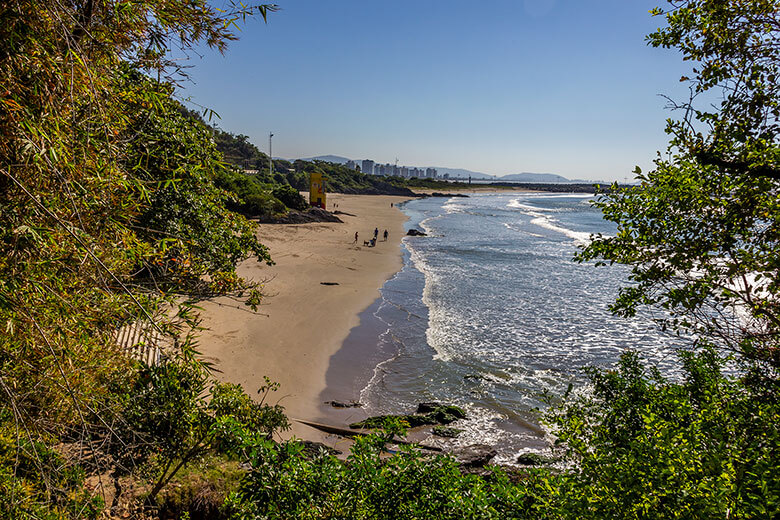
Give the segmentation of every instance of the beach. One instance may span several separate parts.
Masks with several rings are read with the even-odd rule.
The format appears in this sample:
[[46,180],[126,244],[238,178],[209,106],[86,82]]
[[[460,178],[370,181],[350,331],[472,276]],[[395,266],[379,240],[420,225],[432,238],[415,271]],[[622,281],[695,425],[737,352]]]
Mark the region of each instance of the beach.
[[[259,224],[258,236],[268,248],[276,265],[268,266],[251,260],[243,262],[239,269],[240,276],[263,281],[264,300],[257,313],[230,299],[220,298],[202,304],[205,330],[200,339],[199,349],[204,359],[214,364],[215,376],[222,381],[240,384],[248,394],[255,397],[266,376],[280,385],[279,390],[266,398],[266,403],[281,403],[290,419],[315,420],[322,417],[324,406],[321,399],[331,358],[341,347],[350,330],[358,325],[360,313],[375,301],[384,282],[402,267],[401,245],[406,217],[397,207],[406,197],[332,194],[328,196],[328,211],[338,211],[343,223],[279,224]],[[321,440],[324,435],[292,420],[292,429],[282,436]],[[375,247],[364,246],[364,241],[372,239],[375,227],[380,231]],[[388,241],[383,241],[384,229],[389,233]],[[355,231],[360,236],[354,244]]]

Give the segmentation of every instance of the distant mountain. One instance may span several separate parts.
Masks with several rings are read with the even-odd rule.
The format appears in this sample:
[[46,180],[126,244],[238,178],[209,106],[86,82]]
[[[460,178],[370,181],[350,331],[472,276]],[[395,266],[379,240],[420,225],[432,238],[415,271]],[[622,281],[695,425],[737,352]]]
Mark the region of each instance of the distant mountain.
[[572,181],[557,174],[524,172],[522,173],[506,175],[498,178],[497,180],[502,181],[524,182],[531,183],[571,183]]
[[321,155],[323,156],[318,156],[307,158],[302,158],[299,160],[308,161],[313,161],[317,160],[339,164],[345,164],[352,159],[340,156],[332,155]]

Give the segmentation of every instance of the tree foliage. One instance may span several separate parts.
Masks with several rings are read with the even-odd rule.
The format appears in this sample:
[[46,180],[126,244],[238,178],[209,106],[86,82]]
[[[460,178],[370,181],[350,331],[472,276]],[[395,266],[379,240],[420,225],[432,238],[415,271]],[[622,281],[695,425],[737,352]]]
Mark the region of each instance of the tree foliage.
[[578,255],[578,259],[631,265],[630,285],[621,290],[612,310],[630,318],[644,305],[660,309],[660,326],[691,337],[692,349],[680,355],[682,381],[670,381],[643,367],[637,354],[626,354],[615,372],[592,371],[593,394],[562,407],[553,422],[575,470],[567,475],[560,507],[584,518],[774,518],[780,513],[776,474],[780,471],[779,428],[780,310],[780,177],[777,173],[779,143],[777,74],[780,67],[780,3],[772,0],[751,2],[698,0],[670,1],[669,10],[655,9],[652,14],[665,17],[666,25],[647,37],[651,46],[677,49],[692,65],[691,74],[680,79],[690,84],[691,98],[671,105],[683,115],[666,123],[670,141],[666,156],[659,155],[653,171],[639,175],[640,185],[603,193],[596,204],[619,229],[614,237],[598,236]]
[[112,467],[119,471],[133,469],[103,456],[128,445],[124,432],[130,424],[128,390],[138,384],[139,373],[114,341],[119,327],[139,320],[186,351],[198,322],[190,309],[179,304],[206,294],[241,294],[255,305],[260,295],[252,282],[242,280],[234,273],[237,262],[249,256],[269,260],[248,222],[224,208],[229,196],[213,184],[222,166],[206,129],[189,123],[178,114],[168,79],[178,74],[168,52],[205,44],[222,52],[235,36],[236,23],[256,12],[264,16],[271,7],[230,4],[221,11],[200,0],[89,0],[63,3],[14,0],[0,6],[0,325],[0,428],[3,448],[0,463],[0,499],[5,517],[89,517],[99,511],[90,505],[94,493],[82,497],[77,478],[62,477],[82,470],[105,479]]
[[689,0],[672,2],[667,12],[657,8],[653,13],[666,18],[666,25],[648,37],[649,45],[677,49],[692,65],[691,76],[681,78],[691,84],[691,99],[672,105],[683,112],[681,119],[667,121],[670,144],[667,156],[658,156],[655,171],[639,176],[640,186],[605,193],[598,203],[606,218],[619,224],[616,237],[599,237],[578,257],[632,265],[632,285],[622,290],[614,308],[623,315],[633,315],[640,305],[659,305],[669,312],[662,325],[693,334],[739,355],[739,360],[754,363],[774,379],[780,366],[780,352],[777,348],[780,318],[778,269],[780,265],[780,175],[776,174],[780,149],[778,138],[780,51],[780,3],[768,0],[754,2]]

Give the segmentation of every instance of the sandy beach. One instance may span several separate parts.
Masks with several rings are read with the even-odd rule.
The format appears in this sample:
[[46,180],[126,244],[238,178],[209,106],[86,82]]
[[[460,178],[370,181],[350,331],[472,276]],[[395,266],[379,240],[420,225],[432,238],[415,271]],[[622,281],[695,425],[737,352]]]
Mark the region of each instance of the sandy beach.
[[[338,351],[351,329],[357,325],[359,313],[375,301],[384,282],[402,267],[400,242],[406,217],[395,205],[403,201],[405,197],[331,194],[328,198],[328,209],[343,212],[339,216],[345,223],[283,224],[261,224],[258,231],[261,242],[269,247],[276,265],[268,266],[252,261],[243,262],[239,270],[242,276],[264,281],[264,292],[267,296],[256,315],[232,300],[222,299],[203,303],[204,331],[200,341],[200,349],[204,357],[215,364],[217,379],[241,384],[250,395],[256,395],[265,375],[282,386],[269,398],[271,402],[281,402],[290,418],[315,419],[321,415],[320,394],[325,387],[330,358]],[[323,437],[311,428],[293,422],[293,429],[284,435],[310,439]],[[374,228],[380,229],[376,247],[364,247],[364,240],[372,239]],[[389,234],[388,242],[381,240],[385,228]],[[359,235],[358,244],[353,243],[356,230]]]

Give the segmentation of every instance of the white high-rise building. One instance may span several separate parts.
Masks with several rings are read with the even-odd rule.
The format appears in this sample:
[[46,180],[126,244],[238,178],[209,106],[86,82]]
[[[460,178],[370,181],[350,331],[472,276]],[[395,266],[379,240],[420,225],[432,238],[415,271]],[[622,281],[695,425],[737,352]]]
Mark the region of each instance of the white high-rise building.
[[362,172],[366,174],[372,175],[375,173],[374,170],[374,161],[370,160],[363,160],[362,163]]

